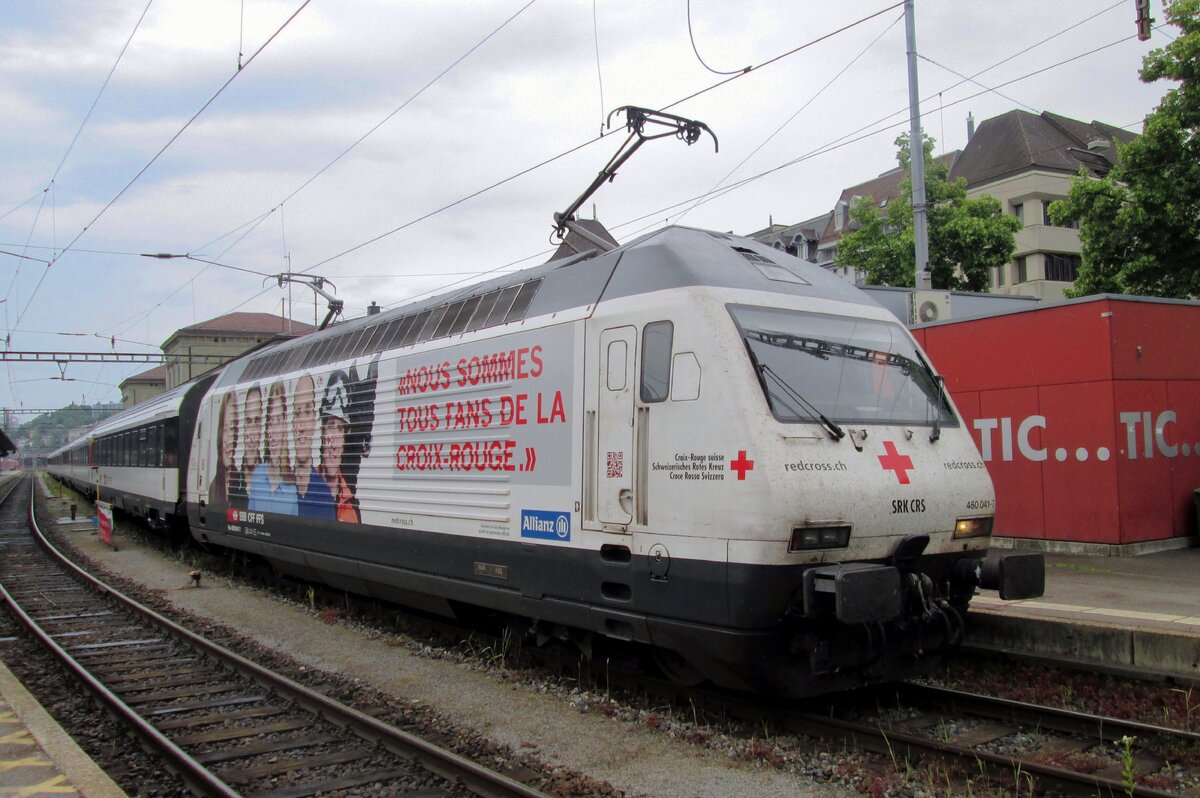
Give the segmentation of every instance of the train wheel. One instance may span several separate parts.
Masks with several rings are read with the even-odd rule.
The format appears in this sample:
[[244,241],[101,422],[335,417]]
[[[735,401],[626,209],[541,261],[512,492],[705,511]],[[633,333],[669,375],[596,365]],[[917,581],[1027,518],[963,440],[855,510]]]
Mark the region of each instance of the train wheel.
[[694,687],[705,681],[705,677],[685,658],[676,652],[671,650],[655,648],[653,653],[655,662],[664,675],[673,683],[685,687]]

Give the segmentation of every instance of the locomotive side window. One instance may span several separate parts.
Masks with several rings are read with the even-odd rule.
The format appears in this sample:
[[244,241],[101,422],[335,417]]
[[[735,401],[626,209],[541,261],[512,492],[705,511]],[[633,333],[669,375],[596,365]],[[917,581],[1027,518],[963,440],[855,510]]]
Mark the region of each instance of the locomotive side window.
[[609,343],[607,354],[607,388],[611,391],[623,391],[626,386],[625,378],[627,357],[627,346],[624,340],[614,340]]
[[836,422],[900,424],[954,426],[958,425],[939,382],[900,323],[771,308],[729,305],[730,312],[740,330],[772,414],[784,423],[813,423],[822,415]]
[[669,397],[672,359],[673,323],[669,321],[659,321],[646,324],[643,330],[640,397],[643,402],[652,403],[664,401]]

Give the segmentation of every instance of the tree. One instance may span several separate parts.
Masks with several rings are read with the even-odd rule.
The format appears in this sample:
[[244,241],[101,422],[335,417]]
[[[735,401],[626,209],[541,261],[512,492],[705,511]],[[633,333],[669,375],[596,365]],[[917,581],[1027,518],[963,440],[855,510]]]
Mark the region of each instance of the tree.
[[1104,178],[1092,179],[1083,174],[1073,181],[1068,198],[1051,204],[1050,215],[1055,224],[1079,221],[1082,264],[1072,297],[1106,292],[1182,298],[1200,294],[1200,0],[1168,0],[1165,10],[1167,21],[1180,29],[1181,35],[1165,47],[1146,54],[1139,77],[1148,83],[1164,79],[1180,82],[1166,93],[1156,110],[1146,117],[1142,135],[1129,143],[1117,142],[1117,164]]
[[[949,181],[947,165],[933,161],[933,140],[923,135],[931,286],[940,289],[982,291],[988,288],[990,270],[1009,261],[1015,249],[1015,234],[1022,224],[1014,217],[1004,214],[1000,202],[993,197],[966,198],[966,180]],[[869,285],[915,286],[915,259],[911,196],[912,183],[910,175],[900,183],[900,196],[889,202],[882,214],[873,198],[858,198],[850,208],[849,217],[858,227],[842,238],[837,249],[837,261],[864,271]],[[909,139],[906,134],[896,139],[901,169],[911,170]]]

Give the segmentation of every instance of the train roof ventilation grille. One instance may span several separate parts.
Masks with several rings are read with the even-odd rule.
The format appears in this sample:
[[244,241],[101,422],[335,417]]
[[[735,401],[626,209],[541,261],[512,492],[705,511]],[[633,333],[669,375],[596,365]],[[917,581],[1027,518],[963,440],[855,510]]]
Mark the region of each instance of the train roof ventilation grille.
[[720,239],[729,241],[733,240],[731,236],[721,233],[710,231],[703,231],[712,237]]
[[435,307],[324,337],[307,345],[263,354],[251,360],[242,376],[244,380],[266,379],[289,371],[305,370],[373,353],[412,345],[524,319],[542,281],[538,278],[523,283],[506,286]]
[[733,247],[733,249],[749,261],[763,276],[769,280],[807,286],[811,286],[811,283],[769,258],[746,248],[740,247]]
[[735,246],[731,248],[746,259],[752,262],[774,264],[774,261],[769,258],[744,247]]

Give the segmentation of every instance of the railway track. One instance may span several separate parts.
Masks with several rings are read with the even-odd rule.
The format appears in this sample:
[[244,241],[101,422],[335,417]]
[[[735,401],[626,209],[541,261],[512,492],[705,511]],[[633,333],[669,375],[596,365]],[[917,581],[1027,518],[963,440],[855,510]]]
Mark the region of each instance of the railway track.
[[[983,783],[999,784],[1002,791],[1020,794],[1106,795],[1163,796],[1180,794],[1145,784],[1125,785],[1126,771],[1135,777],[1157,774],[1165,757],[1174,761],[1179,751],[1189,748],[1195,761],[1200,737],[1191,732],[912,684],[901,684],[836,699],[814,712],[811,704],[783,706],[728,692],[684,689],[642,675],[619,674],[604,667],[591,675],[592,684],[610,684],[632,696],[655,696],[648,704],[698,707],[710,718],[736,717],[759,729],[765,727],[821,739],[821,748],[844,745],[854,749],[873,752],[890,760],[897,770],[937,765],[954,778],[970,778],[978,795]],[[1121,764],[1121,737],[1137,738],[1129,765]],[[482,646],[501,651],[504,640],[487,638],[477,629],[470,633]],[[564,673],[578,674],[579,663],[572,662]],[[553,656],[543,667],[554,669]]]
[[95,579],[67,560],[42,535],[36,524],[29,479],[12,485],[0,508],[0,597],[25,628],[53,653],[70,677],[78,680],[198,795],[288,798],[366,790],[378,795],[467,796],[546,798],[541,792],[344,705],[258,665],[178,625]]
[[824,714],[792,709],[779,718],[792,731],[843,742],[908,763],[936,761],[959,764],[961,771],[983,775],[1022,794],[1036,794],[1046,790],[1069,795],[1125,795],[1134,798],[1165,798],[1177,793],[1138,784],[1137,777],[1157,772],[1170,754],[1200,745],[1200,733],[912,683],[902,683],[856,695],[852,702],[860,708],[875,700],[873,708],[864,712],[840,707]]

